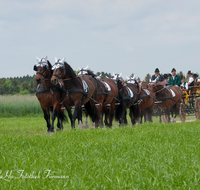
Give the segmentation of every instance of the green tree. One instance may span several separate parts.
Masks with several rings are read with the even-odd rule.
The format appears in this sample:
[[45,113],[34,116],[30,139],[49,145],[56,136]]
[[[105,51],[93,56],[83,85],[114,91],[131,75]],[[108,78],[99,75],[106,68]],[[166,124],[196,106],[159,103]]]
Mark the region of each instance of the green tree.
[[151,78],[151,75],[149,73],[145,76],[144,81],[149,82]]

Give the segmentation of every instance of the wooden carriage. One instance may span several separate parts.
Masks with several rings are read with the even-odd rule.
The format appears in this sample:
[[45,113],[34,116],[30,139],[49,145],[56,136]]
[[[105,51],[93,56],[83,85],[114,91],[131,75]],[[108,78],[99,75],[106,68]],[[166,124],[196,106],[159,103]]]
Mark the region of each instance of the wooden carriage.
[[[186,90],[182,89],[183,91],[183,95],[181,103],[179,109],[179,113],[181,121],[184,122],[186,119],[186,114],[187,116],[191,116],[195,115],[196,117],[196,119],[200,120],[200,82],[196,82],[195,81],[194,86],[192,86],[190,90]],[[155,101],[153,113],[153,116],[158,116],[161,114],[163,117],[163,121],[166,122],[165,110],[164,109],[160,110],[157,109],[157,104],[159,104],[159,101]],[[142,81],[142,87],[146,88],[149,83],[150,82],[146,82]]]
[[183,90],[183,95],[182,102],[179,109],[179,113],[180,115],[181,121],[185,121],[186,117],[186,115],[188,116],[195,115],[198,120],[200,119],[200,82],[196,82],[195,81],[194,86],[192,86],[190,90]]

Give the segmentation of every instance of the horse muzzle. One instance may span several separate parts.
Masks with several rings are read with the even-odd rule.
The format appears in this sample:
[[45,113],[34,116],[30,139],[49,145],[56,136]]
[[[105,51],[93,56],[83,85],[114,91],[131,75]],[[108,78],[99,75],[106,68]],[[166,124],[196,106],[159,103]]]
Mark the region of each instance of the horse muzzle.
[[41,78],[36,78],[37,85],[38,83],[39,85],[42,81]]
[[51,83],[54,85],[58,84],[59,80],[57,78],[53,78],[52,80],[51,78]]

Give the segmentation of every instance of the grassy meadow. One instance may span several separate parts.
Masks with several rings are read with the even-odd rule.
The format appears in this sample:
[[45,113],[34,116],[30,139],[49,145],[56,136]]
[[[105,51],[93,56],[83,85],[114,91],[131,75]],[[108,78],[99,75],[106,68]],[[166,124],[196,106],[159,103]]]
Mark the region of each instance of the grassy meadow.
[[33,116],[40,115],[43,113],[40,106],[39,101],[38,101],[36,96],[34,95],[8,95],[4,96],[0,96],[0,118],[5,117],[16,117],[29,116]]
[[[135,126],[119,127],[116,121],[112,129],[99,129],[71,130],[69,123],[64,123],[64,130],[53,134],[47,134],[46,124],[42,112],[37,112],[29,116],[30,112],[24,116],[19,115],[4,117],[0,117],[0,189],[104,189],[200,189],[200,121],[196,121],[188,123],[173,123],[169,124],[149,123]],[[12,106],[17,105],[18,101],[14,101],[14,97],[9,100],[5,98],[3,102],[0,96],[0,103],[5,105],[12,102]],[[31,102],[32,105],[38,105],[37,99]],[[35,97],[29,97],[34,99]]]

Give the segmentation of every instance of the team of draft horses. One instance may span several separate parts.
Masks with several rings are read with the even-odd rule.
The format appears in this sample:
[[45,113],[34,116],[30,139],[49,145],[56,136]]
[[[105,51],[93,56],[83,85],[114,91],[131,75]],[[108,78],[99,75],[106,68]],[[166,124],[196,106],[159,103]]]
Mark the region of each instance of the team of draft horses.
[[[56,131],[63,129],[63,121],[67,119],[63,111],[63,106],[67,111],[71,124],[71,128],[75,128],[75,122],[78,118],[78,124],[80,128],[87,127],[87,117],[90,116],[95,127],[103,127],[105,123],[105,126],[112,127],[113,116],[118,121],[120,125],[127,125],[127,109],[129,109],[129,114],[133,126],[139,118],[141,123],[144,115],[144,121],[152,121],[152,115],[154,103],[155,101],[159,102],[157,105],[158,109],[165,108],[166,115],[169,117],[167,119],[170,123],[170,111],[175,119],[179,111],[179,107],[182,97],[182,90],[176,86],[166,86],[160,83],[154,81],[148,84],[147,88],[143,88],[134,78],[128,78],[127,82],[122,81],[121,75],[115,74],[111,79],[93,74],[90,70],[84,69],[80,70],[80,74],[76,75],[74,71],[68,63],[64,59],[59,59],[55,58],[55,63],[53,67],[46,57],[41,59],[37,58],[38,63],[34,65],[34,69],[36,72],[36,80],[38,84],[36,92],[36,95],[40,103],[47,124],[48,132],[54,132],[54,123],[56,116],[58,119]],[[82,107],[84,106],[86,117],[84,127],[82,121]],[[52,121],[50,124],[50,111],[52,111],[51,119]],[[160,80],[158,75],[154,80]],[[72,107],[74,107],[74,113],[71,112]],[[103,120],[103,115],[104,117],[104,123]]]

